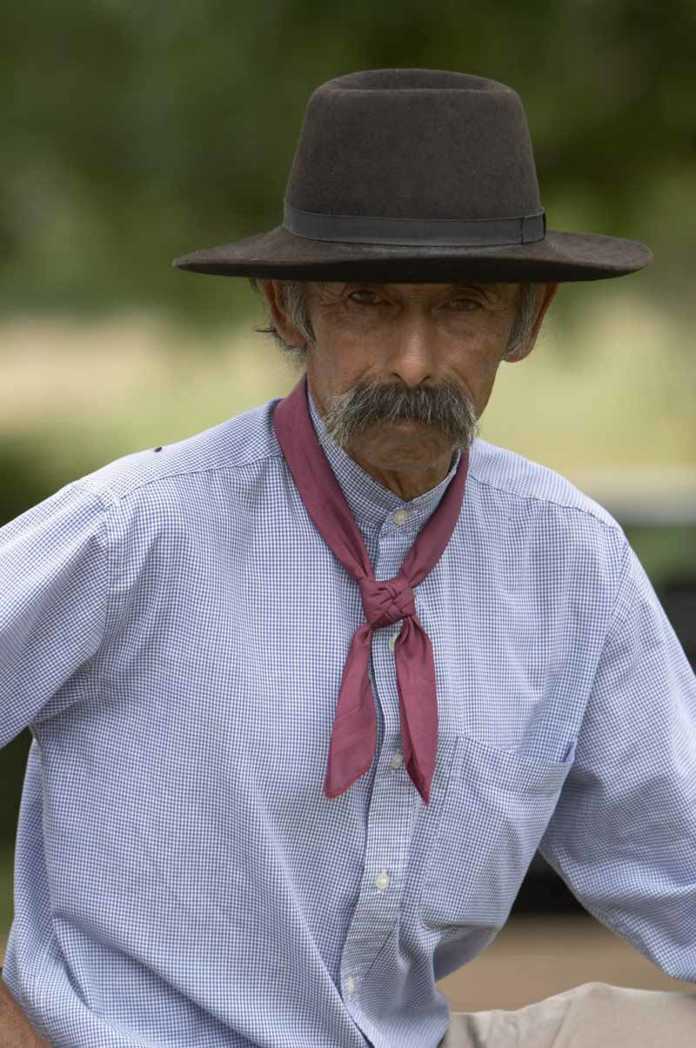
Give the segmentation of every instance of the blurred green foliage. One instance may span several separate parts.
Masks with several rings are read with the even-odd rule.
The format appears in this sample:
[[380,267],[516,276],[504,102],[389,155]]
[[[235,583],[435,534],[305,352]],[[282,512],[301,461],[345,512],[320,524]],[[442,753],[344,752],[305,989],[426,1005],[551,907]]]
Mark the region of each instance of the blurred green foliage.
[[657,254],[648,289],[681,303],[691,256],[685,222],[696,184],[694,44],[696,5],[691,0],[500,0],[494,5],[356,0],[350,5],[332,5],[309,0],[274,0],[243,6],[212,0],[168,4],[115,0],[31,1],[4,9],[0,90],[5,113],[0,191],[0,300],[5,311],[107,311],[125,304],[164,307],[185,323],[224,322],[253,303],[245,281],[182,273],[169,267],[173,256],[268,230],[282,221],[282,197],[308,96],[325,79],[358,69],[407,66],[460,70],[504,81],[519,91],[526,106],[550,228],[607,233],[646,241]]

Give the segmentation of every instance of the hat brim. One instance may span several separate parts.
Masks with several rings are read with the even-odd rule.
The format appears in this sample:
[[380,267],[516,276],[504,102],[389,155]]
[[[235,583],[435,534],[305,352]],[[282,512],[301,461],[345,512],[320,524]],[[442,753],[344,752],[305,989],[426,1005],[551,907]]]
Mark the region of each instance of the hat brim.
[[505,246],[477,247],[438,247],[334,242],[314,240],[292,234],[281,225],[271,230],[230,243],[194,251],[173,260],[172,265],[182,270],[221,276],[251,276],[264,279],[305,280],[367,280],[379,282],[443,282],[462,279],[475,279],[481,282],[566,282],[614,278],[640,270],[654,259],[651,251],[643,242],[599,234],[562,232],[547,229],[543,241]]

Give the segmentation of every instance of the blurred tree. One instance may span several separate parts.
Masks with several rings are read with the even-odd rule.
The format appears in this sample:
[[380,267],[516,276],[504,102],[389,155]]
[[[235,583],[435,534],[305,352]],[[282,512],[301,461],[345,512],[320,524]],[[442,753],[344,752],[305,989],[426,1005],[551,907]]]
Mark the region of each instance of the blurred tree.
[[550,228],[600,232],[646,240],[660,257],[646,287],[679,303],[687,286],[686,259],[693,249],[684,221],[696,184],[694,44],[696,4],[689,0],[529,0],[501,0],[495,6],[356,0],[346,9],[307,0],[273,0],[243,8],[213,0],[191,4],[144,4],[129,0],[62,1],[30,0],[4,10],[0,88],[5,107],[3,168],[0,174],[0,298],[6,311],[114,309],[129,305],[166,307],[183,319],[228,321],[236,306],[255,307],[244,281],[204,279],[170,269],[172,256],[260,232],[281,223],[285,183],[309,93],[322,81],[352,70],[390,66],[420,66],[467,71],[505,81],[520,92],[527,110]]

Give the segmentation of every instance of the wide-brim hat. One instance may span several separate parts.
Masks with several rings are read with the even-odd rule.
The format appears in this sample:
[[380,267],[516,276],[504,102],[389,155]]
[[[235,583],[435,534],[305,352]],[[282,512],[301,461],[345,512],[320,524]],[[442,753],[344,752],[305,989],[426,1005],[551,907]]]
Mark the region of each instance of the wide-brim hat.
[[607,235],[546,229],[528,123],[520,96],[514,89],[498,81],[455,71],[407,68],[357,71],[331,79],[314,90],[309,99],[287,183],[281,226],[237,241],[194,251],[172,261],[177,268],[205,274],[295,280],[402,282],[448,282],[465,278],[485,282],[563,282],[612,278],[638,271],[652,261],[652,252],[643,242]]

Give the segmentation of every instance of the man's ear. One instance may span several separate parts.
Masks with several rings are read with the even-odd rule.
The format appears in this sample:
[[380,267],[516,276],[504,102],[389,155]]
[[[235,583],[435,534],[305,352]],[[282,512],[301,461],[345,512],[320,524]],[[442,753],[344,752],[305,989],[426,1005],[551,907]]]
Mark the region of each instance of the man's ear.
[[559,282],[549,282],[542,285],[543,290],[541,294],[537,289],[537,305],[538,313],[534,324],[524,344],[503,357],[504,361],[515,362],[520,361],[529,355],[534,347],[537,337],[542,325],[545,315],[559,288]]
[[286,343],[298,347],[304,345],[305,340],[301,333],[292,324],[284,311],[280,291],[280,282],[276,280],[259,280],[258,283],[269,305],[274,323]]

